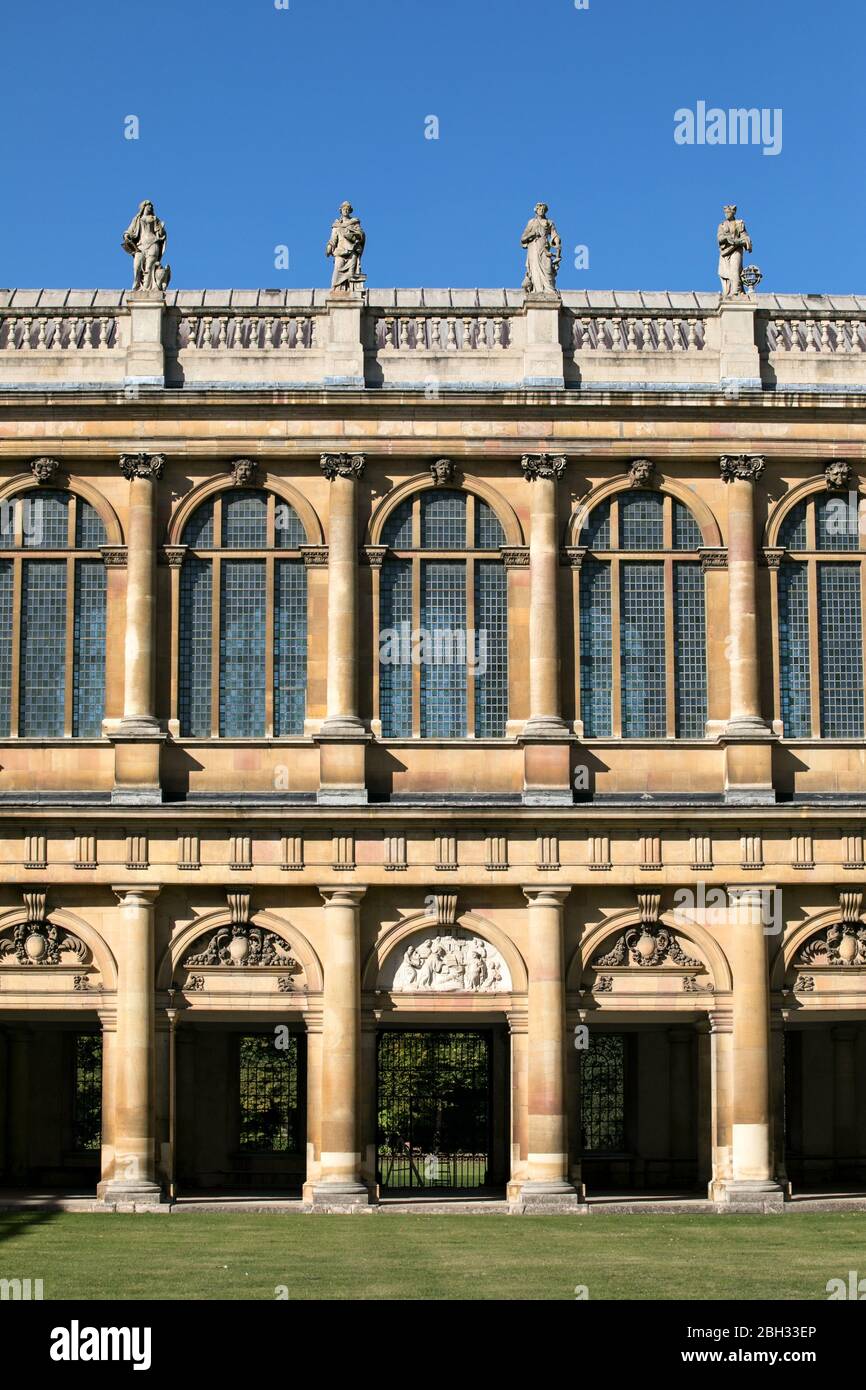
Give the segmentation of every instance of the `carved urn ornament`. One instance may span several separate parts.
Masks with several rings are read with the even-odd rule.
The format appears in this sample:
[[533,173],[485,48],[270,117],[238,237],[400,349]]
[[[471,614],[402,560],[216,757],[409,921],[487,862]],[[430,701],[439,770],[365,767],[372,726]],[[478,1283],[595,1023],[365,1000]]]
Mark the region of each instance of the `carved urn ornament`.
[[641,893],[637,895],[640,924],[625,931],[608,952],[596,958],[592,963],[593,967],[623,966],[629,964],[640,968],[657,966],[667,963],[692,969],[703,969],[703,961],[686,954],[673,932],[659,921],[660,894]]
[[227,898],[231,925],[220,927],[208,937],[202,937],[195,944],[202,948],[191,953],[182,963],[185,968],[208,966],[219,967],[243,967],[278,966],[290,975],[300,974],[303,968],[291,952],[285,941],[276,934],[253,924],[250,920],[250,894],[246,892],[229,892]]
[[840,896],[840,921],[827,928],[824,934],[810,941],[803,950],[797,964],[812,966],[819,965],[845,967],[866,965],[866,927],[861,918],[863,894],[859,892],[842,892]]
[[26,920],[13,927],[11,938],[0,938],[0,962],[9,963],[6,958],[14,956],[20,966],[42,966],[59,965],[64,954],[71,955],[78,964],[84,963],[87,957],[87,948],[81,940],[50,921],[46,917],[46,895],[44,891],[29,891],[23,894],[26,916]]

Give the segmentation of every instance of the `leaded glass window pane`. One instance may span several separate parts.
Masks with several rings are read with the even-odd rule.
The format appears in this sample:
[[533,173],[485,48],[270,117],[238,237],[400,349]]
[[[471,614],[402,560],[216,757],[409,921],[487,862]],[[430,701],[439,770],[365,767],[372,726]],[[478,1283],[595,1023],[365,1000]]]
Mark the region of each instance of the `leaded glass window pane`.
[[804,563],[786,562],[780,566],[778,592],[779,614],[780,700],[784,736],[788,738],[810,737],[811,731],[808,578],[808,566]]
[[0,564],[0,737],[8,736],[10,732],[12,675],[13,582],[13,566],[11,560],[2,560]]
[[180,655],[179,704],[181,735],[189,737],[208,737],[211,733],[211,670],[212,652],[211,617],[212,595],[212,562],[187,555],[181,570],[179,651]]
[[619,511],[620,547],[625,550],[657,551],[663,549],[663,498],[658,494],[640,491],[619,494]]
[[701,530],[694,516],[688,508],[677,499],[673,499],[672,510],[673,549],[695,551],[699,549],[703,543]]
[[622,732],[624,737],[664,737],[666,733],[664,582],[662,562],[628,562],[621,565],[621,644]]
[[265,549],[267,542],[267,498],[264,492],[251,490],[238,490],[224,495],[222,505],[222,544],[223,548],[246,549]]
[[413,499],[409,498],[398,505],[388,516],[382,529],[382,543],[396,550],[409,549],[412,545],[412,521]]
[[479,549],[496,549],[505,544],[505,536],[500,521],[491,507],[480,498],[476,498],[475,505],[475,546]]
[[182,543],[194,549],[214,549],[214,503],[212,499],[202,503],[193,513],[183,529]]
[[674,563],[673,572],[674,590],[675,695],[676,736],[686,738],[704,738],[707,713],[707,679],[706,675],[704,582],[700,562]]
[[380,584],[380,637],[379,668],[380,712],[383,738],[409,737],[412,733],[412,676],[411,649],[412,613],[412,561],[387,558],[382,565]]
[[805,550],[807,541],[806,514],[806,503],[801,501],[784,518],[781,524],[778,537],[780,546],[790,550]]
[[612,633],[611,610],[611,564],[586,558],[580,570],[581,710],[585,737],[610,737],[612,726]]
[[296,1153],[302,1149],[301,1119],[302,1115],[298,1035],[289,1033],[286,1047],[276,1048],[272,1033],[244,1035],[239,1038],[239,1099],[240,1121],[239,1147],[244,1151]]
[[56,550],[68,549],[68,529],[69,493],[50,490],[24,494],[22,501],[23,544],[25,548]]
[[62,561],[25,561],[23,565],[20,651],[19,734],[25,737],[62,737],[64,733],[64,710],[66,651],[66,563]]
[[467,705],[466,701],[467,671],[465,660],[466,599],[465,564],[459,561],[429,561],[422,564],[421,591],[421,624],[426,650],[421,654],[421,737],[457,738],[466,736]]
[[859,519],[857,507],[850,508],[848,495],[827,495],[815,498],[816,547],[820,550],[833,550],[854,551],[859,550]]
[[307,593],[305,564],[299,560],[276,561],[275,574],[274,726],[275,736],[301,735],[304,730],[307,661]]
[[93,507],[82,499],[78,497],[77,502],[76,529],[75,544],[78,549],[95,549],[107,543],[105,529],[102,519]]
[[821,732],[824,737],[863,737],[863,686],[860,591],[860,565],[837,564],[818,564],[818,596]]
[[306,534],[298,514],[290,504],[282,500],[277,500],[275,507],[275,543],[277,549],[298,549],[306,543]]
[[426,549],[453,550],[466,550],[466,496],[460,492],[435,489],[423,492],[420,497],[421,511],[421,546]]
[[501,561],[479,561],[475,564],[475,618],[476,630],[474,650],[469,650],[475,661],[475,715],[476,737],[504,737],[506,727],[508,691],[507,674],[507,574]]
[[263,737],[265,730],[265,658],[266,600],[265,561],[225,560],[221,568],[220,644],[220,734],[224,737]]
[[105,682],[106,581],[105,567],[101,560],[79,560],[75,566],[75,594],[73,670],[73,737],[100,737],[104,708]]
[[582,1146],[585,1153],[622,1153],[626,1148],[625,1115],[627,1039],[625,1035],[592,1031],[588,1050],[582,1054],[581,1076]]
[[603,502],[592,510],[581,529],[579,544],[589,549],[606,550],[611,549],[611,537],[610,516],[611,506],[610,502]]

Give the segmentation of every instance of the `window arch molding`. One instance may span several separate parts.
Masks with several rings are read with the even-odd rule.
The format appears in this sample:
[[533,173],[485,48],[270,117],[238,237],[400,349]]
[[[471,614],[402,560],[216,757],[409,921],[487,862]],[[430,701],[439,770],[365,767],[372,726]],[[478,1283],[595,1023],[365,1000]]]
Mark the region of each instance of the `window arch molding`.
[[[721,529],[712,511],[704,500],[689,488],[676,481],[664,476],[652,487],[640,490],[663,495],[667,494],[681,503],[692,513],[701,531],[703,546],[707,548],[715,548],[724,546]],[[580,533],[590,513],[597,507],[617,494],[635,490],[634,485],[626,475],[603,483],[591,490],[582,500],[569,519],[566,528],[565,544],[569,547],[578,547]]]
[[[306,973],[307,991],[304,996],[298,995],[293,1000],[285,995],[279,995],[279,1006],[285,1008],[293,1001],[297,1007],[302,997],[321,994],[324,982],[324,971],[322,961],[309,939],[291,922],[272,910],[263,910],[250,913],[250,924],[267,930],[280,937],[295,954]],[[168,989],[186,953],[199,937],[215,931],[220,927],[232,925],[231,912],[226,908],[220,908],[197,917],[174,936],[162,956],[156,970],[156,989]]]
[[[298,516],[306,534],[306,544],[317,546],[325,544],[324,531],[318,514],[301,492],[283,479],[272,474],[260,472],[251,486],[253,490],[272,493],[291,506]],[[219,476],[199,485],[186,495],[174,512],[167,528],[164,544],[173,546],[183,544],[182,538],[185,527],[193,514],[203,503],[219,494],[231,494],[237,490],[229,476]]]
[[770,513],[765,528],[762,544],[765,548],[778,547],[781,529],[787,517],[802,502],[816,495],[844,496],[847,491],[856,492],[859,498],[866,496],[866,485],[853,473],[848,489],[834,490],[828,493],[826,477],[822,474],[803,480],[790,489],[775,506]]
[[826,474],[808,477],[792,487],[776,505],[767,521],[763,539],[764,557],[769,573],[772,632],[774,727],[785,739],[862,739],[866,723],[866,539],[863,528],[864,485],[852,468],[846,486],[828,488]]
[[[104,525],[106,536],[106,544],[113,546],[125,545],[125,541],[119,517],[102,493],[88,482],[64,473],[63,479],[46,486],[45,491],[67,492],[84,500],[95,510]],[[0,485],[0,505],[11,501],[24,493],[31,492],[38,494],[40,485],[31,473],[17,475]]]
[[[402,943],[420,929],[429,927],[432,935],[448,933],[448,926],[444,926],[435,913],[424,910],[409,915],[383,934],[369,952],[363,964],[361,974],[361,990],[366,993],[375,991],[378,987],[380,974],[388,958],[399,950]],[[503,958],[511,974],[512,990],[508,996],[492,994],[485,997],[495,1009],[497,998],[501,1003],[502,999],[525,994],[528,988],[528,971],[524,957],[509,935],[488,918],[472,910],[457,914],[453,926],[474,933],[495,947]]]
[[365,545],[381,545],[383,529],[392,512],[408,499],[416,494],[446,486],[450,490],[475,495],[485,502],[494,512],[502,527],[506,546],[524,546],[526,542],[520,522],[515,511],[500,492],[481,479],[464,473],[461,480],[455,480],[446,484],[439,484],[428,474],[414,475],[388,492],[375,509],[370,519]]
[[[597,969],[591,963],[608,939],[612,941],[629,928],[642,925],[639,910],[631,908],[614,913],[595,926],[589,929],[572,955],[566,969],[566,990],[575,993],[587,986],[586,974]],[[733,975],[730,962],[725,952],[707,928],[687,914],[679,910],[675,912],[659,912],[658,922],[674,932],[681,941],[693,942],[703,956],[713,982],[713,990],[718,993],[727,993],[733,989]]]

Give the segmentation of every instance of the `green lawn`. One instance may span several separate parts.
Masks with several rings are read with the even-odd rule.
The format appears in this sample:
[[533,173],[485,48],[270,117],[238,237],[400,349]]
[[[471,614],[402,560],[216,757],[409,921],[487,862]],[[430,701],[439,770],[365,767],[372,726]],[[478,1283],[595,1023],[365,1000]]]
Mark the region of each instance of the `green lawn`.
[[289,1299],[573,1299],[576,1285],[587,1285],[590,1299],[824,1299],[827,1280],[866,1270],[866,1214],[700,1217],[621,1216],[549,1217],[381,1215],[364,1216],[242,1215],[98,1215],[30,1212],[0,1215],[0,1278],[43,1278],[45,1299],[274,1299],[277,1285],[287,1285]]

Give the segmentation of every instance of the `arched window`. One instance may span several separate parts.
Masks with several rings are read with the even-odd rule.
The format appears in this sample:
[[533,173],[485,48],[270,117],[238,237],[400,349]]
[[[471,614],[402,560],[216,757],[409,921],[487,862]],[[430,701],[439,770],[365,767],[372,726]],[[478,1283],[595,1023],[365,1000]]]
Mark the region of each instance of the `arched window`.
[[381,567],[379,613],[379,708],[383,738],[419,736],[425,738],[504,737],[507,717],[507,623],[506,572],[498,549],[506,542],[502,527],[492,507],[473,494],[446,488],[423,490],[399,504],[386,519],[381,539],[388,551]]
[[106,576],[100,547],[107,542],[103,522],[93,507],[74,493],[40,487],[0,504],[0,736],[41,737],[100,737],[105,699]]
[[864,729],[864,693],[862,623],[864,573],[858,510],[845,496],[824,493],[797,503],[783,519],[777,541],[782,550],[778,573],[779,710],[785,738],[863,738]]
[[199,505],[186,524],[181,540],[188,548],[181,568],[179,654],[179,717],[182,737],[283,737],[303,734],[306,703],[307,657],[307,601],[306,570],[300,547],[306,543],[305,529],[291,505],[263,490],[241,489],[219,494]]
[[701,531],[692,513],[678,499],[652,492],[633,490],[619,493],[591,510],[580,532],[579,545],[587,550],[580,569],[580,713],[586,737],[703,738],[707,713],[706,638],[704,583],[700,559]]

